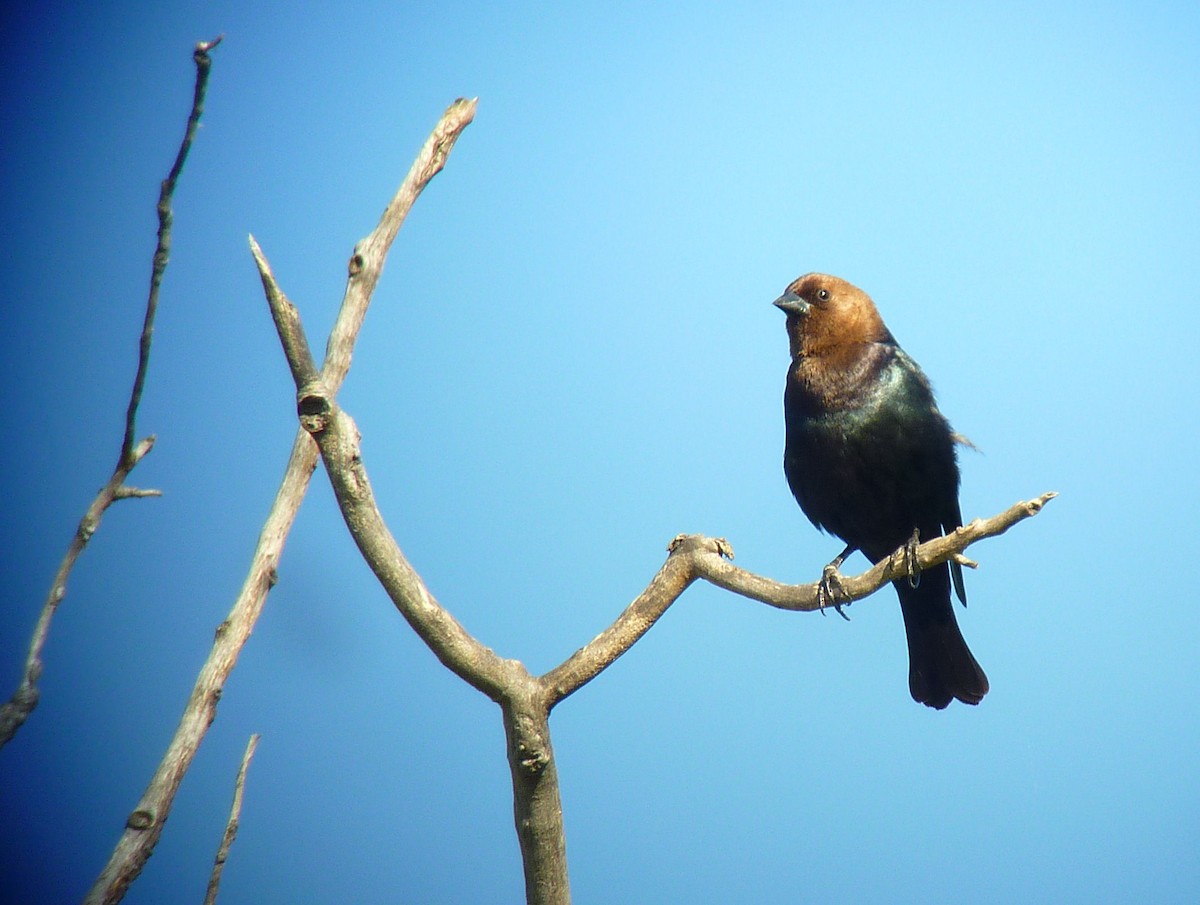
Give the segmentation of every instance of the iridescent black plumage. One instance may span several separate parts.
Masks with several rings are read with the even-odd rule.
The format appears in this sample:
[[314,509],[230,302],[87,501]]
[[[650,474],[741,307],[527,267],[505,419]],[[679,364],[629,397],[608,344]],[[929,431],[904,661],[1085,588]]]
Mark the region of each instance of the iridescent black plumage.
[[[868,295],[842,279],[821,274],[809,274],[796,280],[775,304],[785,312],[792,355],[784,397],[786,436],[784,470],[793,495],[814,525],[837,536],[876,563],[906,543],[916,528],[924,541],[960,526],[959,479],[952,429],[937,408],[929,382],[916,363],[894,341]],[[910,657],[910,690],[914,699],[940,710],[955,698],[975,705],[988,692],[988,682],[959,632],[950,599],[951,568],[943,564],[921,572],[916,588],[906,580],[894,582],[904,617]],[[955,588],[965,603],[960,566],[953,564]]]

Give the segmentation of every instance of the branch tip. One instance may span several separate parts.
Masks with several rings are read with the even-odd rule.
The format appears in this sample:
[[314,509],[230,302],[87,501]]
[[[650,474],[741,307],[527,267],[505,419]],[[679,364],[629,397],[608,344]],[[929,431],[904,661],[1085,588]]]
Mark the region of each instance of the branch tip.
[[1051,500],[1059,496],[1058,492],[1050,491],[1033,500],[1028,501],[1027,506],[1031,514],[1037,514]]
[[195,49],[197,53],[206,54],[217,46],[223,41],[225,34],[223,33],[210,41],[197,42]]
[[723,559],[732,560],[735,555],[731,544],[724,537],[718,538],[710,538],[706,536],[697,534],[679,534],[668,543],[667,550],[670,555],[685,554],[698,550],[715,554]]
[[962,566],[973,569],[978,569],[979,563],[970,559],[960,552],[955,552],[951,557],[952,560]]
[[122,485],[114,491],[114,499],[162,497],[164,493],[158,489],[139,488],[127,485]]

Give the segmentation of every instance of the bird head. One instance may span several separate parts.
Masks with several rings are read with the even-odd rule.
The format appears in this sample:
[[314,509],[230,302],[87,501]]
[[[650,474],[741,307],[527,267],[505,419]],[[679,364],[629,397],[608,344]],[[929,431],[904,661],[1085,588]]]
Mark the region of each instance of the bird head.
[[860,344],[879,342],[894,342],[870,297],[856,286],[838,277],[816,273],[809,273],[793,281],[773,304],[787,315],[787,328],[793,357],[813,357],[841,352]]

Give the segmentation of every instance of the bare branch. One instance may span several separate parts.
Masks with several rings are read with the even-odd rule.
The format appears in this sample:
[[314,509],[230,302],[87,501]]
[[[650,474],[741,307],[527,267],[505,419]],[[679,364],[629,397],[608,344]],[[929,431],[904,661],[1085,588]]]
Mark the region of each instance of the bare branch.
[[[347,525],[366,560],[402,615],[445,666],[502,706],[514,797],[514,817],[524,865],[528,903],[562,905],[570,901],[561,801],[548,724],[549,706],[542,683],[534,679],[520,662],[501,658],[470,635],[436,600],[403,555],[378,511],[362,461],[357,427],[334,402],[338,382],[329,379],[338,361],[349,363],[349,350],[340,339],[343,326],[358,327],[351,317],[340,318],[330,338],[324,372],[314,375],[299,315],[277,283],[261,249],[252,238],[252,250],[297,391],[301,426],[317,441]],[[350,263],[348,294],[371,291],[405,210],[393,200],[375,233],[358,245]],[[475,113],[476,101],[458,100],[445,114],[459,119],[439,127],[420,154],[409,178],[426,166],[426,179],[443,166],[447,148],[431,139],[451,142]]]
[[[699,577],[727,590],[781,609],[803,611],[813,611],[821,608],[817,583],[798,585],[786,585],[736,567],[726,559],[706,550],[695,548],[691,555]],[[1034,499],[1017,503],[1000,513],[987,519],[976,519],[948,535],[932,539],[917,546],[917,564],[919,569],[925,569],[951,559],[977,541],[1002,534],[1015,524],[1040,512],[1047,502],[1058,495],[1054,492],[1048,492]],[[842,586],[845,592],[844,605],[871,595],[889,582],[908,576],[905,548],[901,548],[857,577],[842,577]]]
[[[533,678],[519,661],[506,660],[474,638],[436,600],[404,556],[378,510],[362,458],[359,433],[352,419],[336,403],[337,388],[316,373],[298,312],[279,287],[261,249],[251,237],[251,245],[276,328],[296,386],[301,425],[317,443],[346,524],[365,559],[403,617],[447,668],[502,706],[514,795],[514,816],[524,864],[527,902],[548,905],[570,902],[560,797],[548,721],[552,707],[603,671],[633,645],[696,578],[780,608],[808,611],[819,608],[818,585],[789,586],[732,566],[732,550],[725,540],[681,535],[671,543],[667,560],[647,588],[610,627],[545,676]],[[974,566],[961,552],[974,541],[1000,533],[1019,520],[1037,513],[1054,494],[1047,494],[985,521],[978,520],[950,535],[914,548],[915,566],[925,568],[948,559]],[[904,549],[860,577],[844,581],[850,600],[868,595],[891,579],[910,573]],[[351,291],[357,278],[372,285],[370,240],[359,244],[350,266]]]
[[[187,771],[214,717],[220,693],[261,613],[269,588],[274,585],[283,547],[316,466],[318,451],[306,431],[298,430],[281,484],[259,537],[244,584],[225,621],[218,628],[211,652],[201,669],[174,736],[112,854],[85,901],[86,905],[117,903],[141,871],[159,839],[182,778]],[[441,169],[456,140],[474,115],[475,102],[458,101],[445,112],[373,232],[355,247],[370,249],[368,254],[355,253],[342,305],[333,329],[319,382],[336,392],[348,371],[353,347],[389,247],[413,203],[430,180]],[[362,274],[374,274],[368,281]]]
[[317,376],[316,367],[296,308],[280,288],[265,256],[252,234],[249,238],[251,249],[278,333],[284,346],[285,355],[292,371],[294,382],[300,387],[312,382]]
[[146,489],[123,485],[117,489],[114,495],[115,499],[137,498],[160,497],[163,495],[162,491],[157,489]]
[[348,264],[348,282],[343,305],[328,340],[322,375],[331,392],[336,393],[349,369],[353,345],[392,244],[417,197],[444,166],[452,149],[462,132],[473,120],[477,107],[477,99],[458,98],[449,106],[420,150],[409,171],[372,233],[357,244]]
[[211,67],[208,51],[221,42],[223,36],[209,42],[202,42],[196,46],[193,56],[196,67],[196,78],[192,108],[185,129],[185,134],[170,172],[161,185],[157,209],[159,223],[157,244],[152,260],[152,270],[146,311],[139,347],[139,363],[127,411],[125,432],[119,462],[124,465],[131,459],[135,445],[136,417],[142,396],[147,374],[160,287],[169,259],[173,218],[171,204],[178,179],[191,148],[203,109]]
[[123,485],[127,476],[153,446],[154,437],[135,442],[136,418],[146,381],[161,283],[169,260],[172,220],[171,202],[201,116],[211,65],[207,51],[221,42],[219,38],[197,45],[193,57],[196,67],[196,79],[192,106],[179,150],[167,177],[162,183],[156,208],[159,222],[156,247],[153,255],[149,291],[139,346],[138,365],[127,408],[125,428],[117,465],[113,474],[88,508],[55,576],[35,628],[20,685],[10,700],[0,707],[0,748],[8,742],[36,707],[40,696],[36,684],[43,670],[41,655],[53,616],[65,595],[67,581],[76,561],[99,524],[103,514],[115,500],[136,497],[161,496],[161,491],[132,489]]
[[[648,586],[625,610],[612,625],[557,667],[540,677],[548,695],[551,707],[593,679],[636,643],[692,583],[698,576],[697,570],[681,548],[673,551]],[[710,545],[716,550],[716,541],[693,535],[685,540],[686,547]]]
[[[681,536],[672,541],[667,561],[645,590],[606,631],[539,679],[546,687],[551,707],[600,673],[628,650],[697,577],[748,598],[782,609],[798,611],[820,610],[819,583],[788,585],[732,565],[733,552],[726,541],[697,535]],[[977,519],[946,536],[931,539],[917,548],[917,563],[921,570],[960,556],[974,542],[1001,534],[1016,523],[1037,514],[1056,493],[1051,492],[1034,499],[1021,502],[988,519]],[[904,547],[859,576],[842,578],[847,603],[869,596],[891,581],[907,575]]]
[[215,905],[221,877],[227,859],[238,830],[243,799],[246,774],[260,738],[258,732],[251,735],[236,777],[232,806],[224,834],[216,855],[205,898],[205,905]]
[[519,662],[503,659],[468,633],[437,601],[405,557],[387,527],[376,504],[361,453],[358,430],[351,418],[329,397],[312,391],[301,400],[301,423],[316,440],[345,521],[362,555],[401,614],[447,668],[495,701],[502,703],[530,676]]

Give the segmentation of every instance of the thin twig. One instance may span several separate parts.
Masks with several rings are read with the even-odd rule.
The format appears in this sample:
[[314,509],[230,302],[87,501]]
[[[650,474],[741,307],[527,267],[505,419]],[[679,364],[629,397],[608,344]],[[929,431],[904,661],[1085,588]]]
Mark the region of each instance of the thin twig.
[[260,738],[259,733],[254,733],[250,737],[236,777],[232,806],[223,837],[216,854],[205,898],[205,905],[215,905],[222,873],[232,845],[238,832],[247,770]]
[[178,180],[194,139],[203,108],[211,64],[208,51],[220,43],[223,36],[197,45],[193,57],[197,70],[193,102],[181,144],[167,178],[162,182],[156,207],[159,223],[156,247],[153,256],[149,291],[139,349],[137,370],[126,413],[125,428],[117,465],[112,475],[94,499],[81,521],[54,578],[33,633],[21,682],[11,699],[0,708],[0,748],[8,742],[36,707],[39,699],[37,684],[43,669],[41,655],[53,616],[66,593],[66,584],[75,563],[97,528],[105,511],[117,500],[162,496],[161,490],[129,487],[123,484],[128,475],[154,445],[154,435],[136,443],[136,418],[145,386],[161,284],[168,263],[173,219],[171,205]]
[[[85,905],[118,903],[143,868],[158,841],[179,786],[215,716],[217,700],[262,611],[268,591],[275,582],[283,546],[308,487],[319,454],[305,429],[299,429],[278,491],[261,532],[246,579],[225,621],[218,627],[213,646],[199,674],[172,741],[136,807],[109,860],[85,900]],[[351,259],[345,296],[328,345],[319,381],[336,393],[349,368],[353,346],[390,247],[413,202],[443,165],[456,140],[475,115],[476,101],[459,100],[448,108],[418,154],[417,159],[372,233],[358,244]]]
[[162,182],[156,207],[159,223],[143,327],[140,337],[137,369],[126,413],[124,433],[115,471],[88,508],[56,573],[35,628],[20,685],[9,701],[0,708],[0,748],[8,742],[36,707],[39,697],[37,686],[43,667],[41,655],[53,616],[66,593],[66,584],[75,563],[110,505],[119,499],[161,496],[161,491],[123,486],[125,479],[154,444],[154,436],[136,442],[136,419],[146,382],[161,284],[169,259],[173,218],[171,204],[179,177],[193,142],[202,112],[211,66],[208,52],[223,39],[219,37],[212,41],[198,44],[192,56],[197,69],[193,102],[181,144],[167,178]]
[[143,327],[139,344],[139,362],[126,417],[126,425],[119,463],[126,464],[132,455],[135,441],[137,411],[142,397],[147,374],[160,288],[169,259],[173,218],[171,204],[177,182],[192,145],[203,110],[211,66],[209,51],[221,42],[223,35],[211,41],[198,44],[192,56],[197,69],[192,108],[187,121],[184,137],[167,178],[161,183],[160,194],[156,208],[159,222],[157,244],[152,260],[151,280]]

